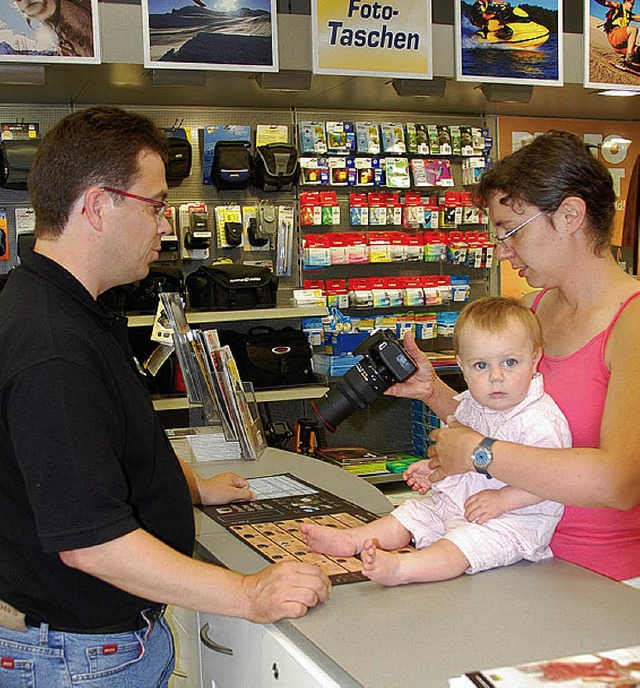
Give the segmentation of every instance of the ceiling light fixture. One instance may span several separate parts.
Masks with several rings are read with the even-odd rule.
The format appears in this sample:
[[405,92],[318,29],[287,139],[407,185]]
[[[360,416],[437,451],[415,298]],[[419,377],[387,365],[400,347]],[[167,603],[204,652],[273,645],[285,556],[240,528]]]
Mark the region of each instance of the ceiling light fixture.
[[406,97],[443,97],[446,89],[446,79],[442,77],[435,77],[429,80],[423,79],[394,79],[389,82],[399,96]]
[[289,92],[304,91],[309,91],[311,88],[311,72],[299,70],[301,71],[285,71],[258,73],[254,78],[260,88],[264,90],[269,90]]
[[487,101],[492,102],[507,102],[528,103],[531,99],[533,92],[533,86],[529,85],[493,83],[484,83],[477,87],[481,90]]
[[601,96],[620,97],[630,97],[640,95],[640,91],[629,90],[625,89],[610,89],[609,90],[599,91],[595,94]]

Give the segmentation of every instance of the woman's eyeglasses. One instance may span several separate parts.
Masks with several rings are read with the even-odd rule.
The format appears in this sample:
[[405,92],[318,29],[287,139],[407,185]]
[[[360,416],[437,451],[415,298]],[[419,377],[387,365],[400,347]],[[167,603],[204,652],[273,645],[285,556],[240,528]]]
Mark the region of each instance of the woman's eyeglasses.
[[514,228],[506,232],[503,237],[499,237],[496,235],[493,236],[494,243],[498,245],[505,246],[505,241],[514,235],[526,226],[531,222],[536,219],[543,214],[544,210],[540,210],[532,216],[521,223]]

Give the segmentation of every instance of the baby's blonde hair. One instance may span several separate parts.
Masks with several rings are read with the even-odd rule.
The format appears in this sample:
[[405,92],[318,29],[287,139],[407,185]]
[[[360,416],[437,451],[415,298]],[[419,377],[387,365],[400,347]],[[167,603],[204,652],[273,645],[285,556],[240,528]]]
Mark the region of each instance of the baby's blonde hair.
[[540,324],[535,314],[524,304],[512,297],[489,296],[475,300],[466,305],[459,315],[455,325],[453,337],[453,346],[455,353],[459,354],[460,336],[466,325],[473,324],[478,328],[493,333],[499,333],[508,328],[510,321],[515,320],[521,322],[530,338],[534,350],[543,348],[544,341]]

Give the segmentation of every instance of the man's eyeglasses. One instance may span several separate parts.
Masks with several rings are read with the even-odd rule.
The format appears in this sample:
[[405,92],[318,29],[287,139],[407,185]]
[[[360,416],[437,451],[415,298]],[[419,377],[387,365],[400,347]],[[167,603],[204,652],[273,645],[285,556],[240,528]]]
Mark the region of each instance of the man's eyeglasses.
[[505,233],[504,237],[499,237],[496,235],[493,236],[494,243],[498,245],[505,246],[505,241],[509,238],[513,236],[531,222],[536,219],[544,213],[544,211],[540,210],[532,216],[521,223],[514,228]]
[[141,201],[154,206],[157,219],[159,221],[163,218],[167,207],[167,203],[162,201],[143,196],[106,186],[101,186],[101,190],[106,192]]

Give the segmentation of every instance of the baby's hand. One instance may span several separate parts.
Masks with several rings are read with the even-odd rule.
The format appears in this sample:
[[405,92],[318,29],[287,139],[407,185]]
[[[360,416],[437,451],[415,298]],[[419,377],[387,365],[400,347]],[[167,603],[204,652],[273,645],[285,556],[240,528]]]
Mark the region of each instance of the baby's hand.
[[431,488],[432,484],[428,477],[433,471],[430,467],[429,469],[428,460],[420,460],[409,465],[403,475],[403,477],[409,486],[423,496]]
[[501,515],[507,511],[508,507],[503,497],[502,490],[492,490],[488,489],[476,493],[468,498],[465,503],[465,517],[468,521],[477,523],[481,525],[494,518]]

